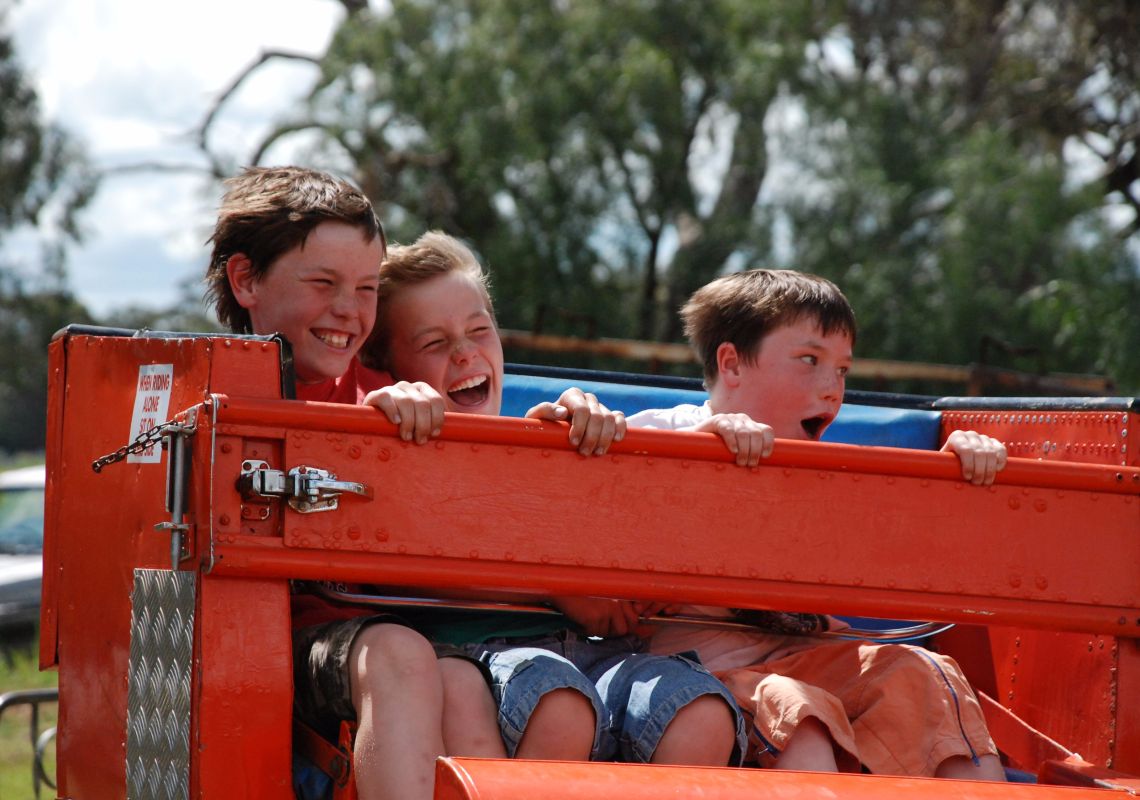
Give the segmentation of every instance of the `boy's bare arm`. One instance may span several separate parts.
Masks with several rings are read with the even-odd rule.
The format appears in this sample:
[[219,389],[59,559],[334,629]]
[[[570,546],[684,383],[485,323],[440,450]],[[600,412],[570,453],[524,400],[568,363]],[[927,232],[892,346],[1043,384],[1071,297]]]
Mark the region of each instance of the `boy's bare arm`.
[[445,408],[443,398],[436,390],[426,383],[400,381],[392,385],[370,392],[365,398],[363,404],[374,406],[383,412],[393,424],[397,425],[400,438],[422,444],[432,437],[438,436],[442,428]]
[[1005,445],[997,439],[971,431],[955,430],[948,437],[940,451],[955,453],[960,459],[963,478],[975,485],[992,485],[997,472],[1005,467],[1007,460],[1007,451]]
[[736,463],[741,466],[755,467],[761,459],[770,456],[774,448],[775,436],[773,428],[763,423],[752,420],[748,415],[741,413],[718,413],[689,430],[697,432],[713,432],[720,436],[729,450],[736,456]]
[[573,387],[564,391],[557,401],[540,403],[526,412],[525,417],[555,421],[566,421],[570,423],[569,439],[582,455],[603,455],[611,444],[623,440],[626,430],[625,416],[619,411],[610,411],[594,395]]

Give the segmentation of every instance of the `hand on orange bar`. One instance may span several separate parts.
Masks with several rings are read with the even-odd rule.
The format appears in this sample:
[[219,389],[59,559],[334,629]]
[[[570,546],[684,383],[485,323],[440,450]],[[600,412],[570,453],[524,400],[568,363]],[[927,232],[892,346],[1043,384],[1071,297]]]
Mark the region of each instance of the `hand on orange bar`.
[[736,463],[741,466],[755,467],[761,459],[770,456],[774,448],[775,436],[773,428],[763,423],[755,421],[744,413],[719,413],[712,416],[692,429],[698,432],[713,432],[720,436],[729,450],[736,456]]
[[565,391],[556,402],[545,402],[531,408],[524,416],[531,418],[570,422],[569,440],[582,455],[600,455],[605,453],[613,442],[620,442],[624,437],[626,430],[625,416],[619,411],[610,411],[594,395],[573,387]]
[[364,405],[370,405],[380,409],[397,428],[401,439],[423,444],[431,437],[438,436],[442,428],[445,408],[442,396],[427,383],[400,381],[395,384],[371,392],[364,398]]
[[963,478],[975,485],[991,485],[997,473],[1005,467],[1007,462],[1007,451],[1005,445],[997,439],[971,431],[956,430],[949,435],[941,451],[955,453],[960,459]]

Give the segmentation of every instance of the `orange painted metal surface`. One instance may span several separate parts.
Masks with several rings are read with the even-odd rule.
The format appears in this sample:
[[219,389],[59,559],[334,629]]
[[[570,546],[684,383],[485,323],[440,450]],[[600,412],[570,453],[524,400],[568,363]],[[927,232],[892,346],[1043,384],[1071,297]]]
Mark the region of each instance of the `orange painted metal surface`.
[[1011,456],[1051,461],[1107,464],[1115,466],[1140,466],[1140,413],[1120,411],[944,411],[941,422],[942,438],[955,429],[970,429],[993,436],[1005,443]]
[[[42,618],[41,661],[45,667],[58,662],[60,701],[57,744],[59,796],[81,798],[125,797],[125,753],[132,575],[135,567],[170,569],[169,538],[152,527],[170,516],[165,509],[166,459],[158,463],[116,463],[95,474],[91,461],[128,443],[136,433],[131,424],[141,365],[171,364],[174,378],[169,397],[168,415],[199,405],[210,395],[212,373],[243,374],[242,385],[251,395],[260,380],[261,394],[280,396],[276,350],[228,369],[222,365],[234,352],[218,339],[131,339],[119,337],[66,336],[51,343],[50,421],[48,452],[48,514],[45,524],[45,577]],[[268,615],[254,612],[266,593],[263,585],[242,595],[231,593],[224,615],[212,615],[206,631],[225,617],[233,628],[264,629]],[[206,691],[217,684],[206,672],[217,668],[231,675],[237,651],[218,638],[226,653],[197,675]],[[275,752],[260,760],[277,768],[287,764],[288,733],[267,741]],[[215,783],[232,772],[234,755],[216,747],[209,755],[224,768],[216,773]],[[199,452],[194,482],[209,478],[210,447],[207,443]],[[246,699],[232,709],[238,719],[258,720],[264,714]],[[260,667],[277,680],[276,692],[288,701],[290,687],[281,685],[282,668],[269,661]],[[226,713],[230,746],[244,728]],[[260,691],[260,678],[251,670],[244,676],[246,684]],[[198,752],[207,753],[208,744],[198,741]],[[286,604],[278,603],[277,614],[288,613]],[[249,758],[249,747],[235,752]],[[207,494],[208,485],[193,487]],[[288,651],[277,644],[278,656]],[[258,791],[244,796],[267,796]]]
[[[288,580],[305,578],[617,596],[1018,626],[988,631],[990,652],[965,661],[993,687],[1003,715],[1012,707],[1024,724],[995,725],[1024,763],[1059,754],[1043,738],[1119,770],[1140,773],[1140,468],[1015,460],[992,488],[966,486],[949,454],[780,441],[773,459],[755,470],[737,469],[714,436],[638,430],[603,458],[586,459],[569,450],[562,427],[532,421],[450,416],[440,440],[422,447],[402,443],[375,410],[275,400],[280,382],[274,346],[224,339],[120,339],[74,336],[53,343],[42,662],[60,669],[59,797],[123,797],[131,576],[135,567],[170,570],[169,538],[152,527],[171,518],[165,507],[166,455],[161,463],[117,463],[95,475],[90,461],[128,442],[140,365],[172,364],[174,377],[167,417],[193,407],[198,413],[188,484],[189,557],[178,568],[196,573],[189,796],[290,798],[291,686]],[[533,797],[537,786],[556,786],[561,797],[824,796],[867,797],[904,793],[986,798],[1026,791],[1039,798],[1087,796],[1093,790],[996,786],[865,776],[825,776],[774,772],[452,760],[444,797]],[[306,464],[373,487],[374,500],[342,495],[337,511],[300,515],[279,499],[242,497],[236,484],[244,462],[253,459],[280,470]],[[973,634],[946,638],[946,651],[973,647],[985,630],[971,626]],[[1072,718],[1057,726],[1048,717],[1060,708]],[[1020,654],[1008,645],[1020,635]]]
[[[232,521],[215,535],[216,571],[264,576],[333,574],[339,579],[463,587],[477,564],[481,582],[523,590],[589,593],[746,606],[832,611],[838,606],[853,614],[1012,624],[1130,635],[1140,634],[1140,540],[1135,534],[1140,511],[1140,469],[1015,461],[989,489],[963,483],[952,454],[780,441],[770,461],[750,471],[725,463],[729,456],[713,435],[634,430],[603,459],[586,459],[569,450],[557,425],[530,421],[454,416],[438,441],[420,448],[385,435],[392,428],[371,409],[217,399],[218,433],[262,421],[268,429],[284,431],[284,465],[316,466],[375,488],[374,501],[345,498],[335,516],[285,514],[281,546],[248,541],[237,521],[244,518],[236,491],[215,497],[215,513]],[[1072,530],[1094,529],[1103,546],[1085,551],[1081,570],[1072,569]],[[573,474],[572,492],[561,489],[567,474]]]
[[778,798],[791,800],[841,797],[850,800],[875,800],[898,797],[944,798],[948,800],[1007,800],[1022,793],[1027,800],[1067,800],[1102,796],[1085,790],[1052,786],[1013,786],[1009,784],[865,775],[810,773],[790,771],[684,767],[645,765],[448,758],[437,761],[435,800],[530,800],[545,794],[564,800],[660,800],[667,798],[714,800],[718,798]]

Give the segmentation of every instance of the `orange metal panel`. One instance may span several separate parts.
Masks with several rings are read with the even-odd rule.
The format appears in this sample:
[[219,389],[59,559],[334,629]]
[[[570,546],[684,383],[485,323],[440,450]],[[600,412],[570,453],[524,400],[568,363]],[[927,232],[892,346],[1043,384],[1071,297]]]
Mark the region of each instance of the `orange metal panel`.
[[664,798],[738,799],[771,797],[784,799],[841,798],[848,800],[879,800],[898,797],[945,798],[949,800],[998,800],[1021,794],[1034,800],[1072,800],[1104,797],[1100,790],[1047,786],[1018,787],[1011,784],[863,775],[814,773],[773,770],[682,767],[648,765],[446,758],[437,761],[435,799],[440,800],[533,800],[536,796],[549,795],[564,800],[660,800]]
[[288,586],[286,582],[220,579],[202,576],[200,587],[196,700],[193,705],[197,718],[194,756],[198,786],[192,797],[291,798],[292,664]]
[[1140,413],[1119,411],[943,411],[941,423],[941,436],[943,440],[955,429],[972,429],[1004,441],[1011,456],[1074,463],[1094,463],[1118,466],[1140,466],[1140,429]]
[[996,700],[1030,725],[1090,761],[1111,766],[1117,708],[1115,697],[1117,643],[1113,638],[1088,634],[1001,628],[992,628],[990,633],[997,681]]
[[[58,664],[58,594],[57,587],[60,568],[58,553],[59,530],[58,517],[63,488],[56,477],[55,470],[46,473],[45,497],[43,567],[39,652],[39,665],[42,670]],[[65,339],[53,340],[49,347],[49,393],[46,425],[45,459],[48,464],[62,463],[62,437],[64,413],[64,385],[66,368]]]
[[1116,692],[1113,700],[1116,716],[1114,757],[1111,765],[1114,769],[1140,776],[1140,639],[1121,639],[1116,642],[1117,652]]
[[[725,463],[728,455],[713,435],[634,431],[605,458],[586,459],[569,450],[559,426],[528,421],[452,416],[440,440],[420,448],[383,434],[392,429],[371,409],[219,399],[218,423],[290,426],[282,468],[305,464],[375,487],[375,501],[346,497],[334,514],[284,514],[286,551],[242,552],[239,538],[215,547],[226,559],[216,567],[262,575],[311,574],[304,564],[335,565],[336,578],[457,587],[475,581],[485,586],[776,607],[952,620],[1021,623],[1048,628],[1140,633],[1140,539],[1135,535],[1140,513],[1140,470],[1016,461],[993,488],[972,487],[961,481],[952,455],[781,441],[768,464],[748,471]],[[1095,530],[1099,546],[1083,551],[1081,571],[1072,569],[1072,530]],[[237,515],[239,501],[219,475],[215,510]],[[304,551],[328,551],[317,561]],[[572,469],[574,486],[563,484]]]
[[[46,569],[50,574],[47,619],[54,613],[58,641],[60,712],[58,743],[58,784],[61,797],[122,797],[125,793],[125,755],[131,586],[134,568],[170,568],[169,539],[153,530],[154,524],[170,518],[164,507],[166,474],[165,455],[160,463],[115,463],[97,474],[91,469],[93,459],[120,448],[136,436],[131,424],[142,365],[170,364],[173,371],[167,417],[209,397],[212,363],[226,354],[216,351],[216,340],[103,337],[70,335],[54,342],[50,394],[54,417],[48,476],[50,510],[45,523]],[[278,392],[279,378],[275,361],[264,357],[259,370],[246,361],[244,386],[265,385],[264,396]]]

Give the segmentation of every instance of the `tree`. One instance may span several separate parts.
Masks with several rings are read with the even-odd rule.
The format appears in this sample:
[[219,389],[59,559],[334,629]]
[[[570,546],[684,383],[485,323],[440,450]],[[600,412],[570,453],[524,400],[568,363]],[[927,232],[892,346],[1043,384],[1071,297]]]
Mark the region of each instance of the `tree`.
[[[838,278],[864,320],[860,351],[869,356],[970,361],[982,336],[1039,348],[1049,369],[1108,370],[1127,387],[1140,385],[1130,301],[1136,294],[1139,185],[1135,179],[1140,90],[1137,9],[1126,0],[1081,5],[1052,0],[800,2],[625,0],[603,4],[496,0],[394,0],[380,12],[353,3],[320,65],[308,108],[295,111],[266,138],[255,154],[301,131],[318,136],[313,158],[353,174],[378,204],[398,241],[435,226],[469,239],[492,268],[503,323],[526,328],[540,318],[551,331],[678,340],[676,309],[692,290],[726,269],[787,263]],[[1070,156],[1078,150],[1100,173],[1076,179]]]
[[1134,351],[1140,328],[1131,310],[1140,294],[1140,269],[1125,240],[1137,238],[1137,219],[1115,225],[1104,210],[1119,194],[1120,158],[1106,159],[1101,177],[1075,182],[1066,162],[1066,147],[1086,137],[1108,141],[1093,128],[1112,129],[1102,115],[1082,128],[1074,99],[1088,82],[1115,69],[1118,79],[1108,97],[1086,102],[1117,113],[1116,129],[1134,131],[1140,108],[1140,74],[1124,80],[1120,68],[1097,64],[1115,50],[1089,46],[1089,26],[1111,24],[1111,7],[1128,14],[1131,7],[1108,3],[1078,13],[1068,4],[995,2],[980,4],[870,4],[854,7],[832,46],[833,56],[816,58],[802,82],[807,124],[795,130],[799,168],[809,178],[781,198],[791,224],[796,265],[837,279],[861,312],[861,352],[886,357],[964,363],[978,358],[980,342],[1003,341],[1038,352],[1026,366],[1054,370],[1106,372],[1128,387],[1140,387],[1140,356]]
[[35,227],[43,233],[32,252],[35,264],[0,250],[0,339],[5,345],[0,350],[0,450],[42,449],[46,415],[47,345],[53,333],[65,323],[89,320],[88,314],[66,288],[63,259],[66,242],[80,237],[76,214],[94,193],[95,181],[77,148],[64,132],[42,120],[37,96],[18,64],[0,10],[0,245],[11,232]]

